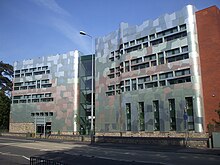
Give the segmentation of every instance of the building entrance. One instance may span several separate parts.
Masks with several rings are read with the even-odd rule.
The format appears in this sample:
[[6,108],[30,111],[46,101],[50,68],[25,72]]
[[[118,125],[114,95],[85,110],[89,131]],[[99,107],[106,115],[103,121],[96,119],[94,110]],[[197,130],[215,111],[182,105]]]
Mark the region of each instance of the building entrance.
[[46,135],[47,135],[51,133],[51,122],[47,122],[44,124],[36,124],[36,133],[39,134],[44,134],[44,131]]

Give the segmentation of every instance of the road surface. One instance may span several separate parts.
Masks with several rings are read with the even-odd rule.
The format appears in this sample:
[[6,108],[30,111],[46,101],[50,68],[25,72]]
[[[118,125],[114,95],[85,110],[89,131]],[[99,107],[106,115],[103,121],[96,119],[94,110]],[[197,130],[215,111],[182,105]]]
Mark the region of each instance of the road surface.
[[61,162],[65,164],[82,165],[87,165],[85,164],[94,165],[92,164],[99,165],[113,165],[111,164],[120,165],[132,164],[135,165],[182,165],[188,164],[213,165],[220,165],[220,155],[214,153],[206,152],[206,150],[202,150],[198,152],[195,152],[192,150],[181,148],[172,148],[153,146],[146,147],[134,145],[116,145],[106,144],[92,145],[80,143],[68,142],[58,142],[40,141],[32,140],[20,139],[5,137],[0,137],[0,164],[9,165],[14,165],[29,164],[30,158],[34,156],[39,158]]

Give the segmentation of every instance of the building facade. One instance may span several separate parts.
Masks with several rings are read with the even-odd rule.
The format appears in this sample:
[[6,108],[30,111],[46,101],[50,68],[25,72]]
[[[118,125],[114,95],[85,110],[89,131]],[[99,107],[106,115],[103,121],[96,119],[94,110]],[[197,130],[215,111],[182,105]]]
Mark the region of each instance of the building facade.
[[[209,66],[211,68],[212,62],[201,70],[201,65],[206,65],[206,59],[209,58],[206,48],[214,43],[207,44],[207,42],[203,41],[204,45],[200,45],[200,40],[205,40],[206,31],[202,29],[202,25],[203,14],[199,13],[193,6],[188,5],[180,11],[170,14],[166,14],[152,21],[149,20],[138,26],[131,26],[126,23],[121,23],[119,29],[103,37],[96,38],[96,78],[95,82],[96,104],[95,103],[96,111],[95,129],[97,135],[108,135],[112,133],[131,132],[141,133],[146,132],[168,132],[172,131],[179,132],[184,132],[188,130],[200,133],[206,131],[206,124],[210,121],[213,116],[205,120],[209,113],[206,109],[208,105],[208,99],[204,99],[204,90],[210,89],[205,84],[209,76],[206,70]],[[218,24],[215,25],[215,30],[212,34],[218,34],[218,41],[219,39],[219,9],[213,9],[216,13],[215,23],[218,17]],[[219,78],[215,78],[219,72],[215,72],[212,77],[219,86]],[[218,51],[212,57],[219,55],[219,42],[215,46]],[[216,93],[215,101],[220,101],[219,94],[219,89]],[[199,38],[198,30],[204,34]],[[206,26],[210,23],[207,17]],[[211,26],[205,28],[212,30]],[[208,13],[206,17],[213,14]],[[203,78],[201,74],[206,74]],[[210,78],[209,83],[213,82]],[[200,56],[207,56],[202,58]]]
[[[14,76],[11,108],[10,121],[10,132],[26,133],[31,132],[42,133],[51,132],[55,134],[72,134],[85,133],[90,122],[89,119],[90,113],[89,104],[91,104],[87,95],[92,93],[84,89],[91,89],[91,74],[86,70],[91,70],[90,66],[92,56],[82,56],[82,53],[77,51],[73,51],[68,53],[42,57],[37,58],[14,63]],[[82,97],[79,96],[83,93],[87,100],[86,105],[88,106],[85,114],[81,107]]]
[[201,65],[202,80],[203,88],[203,95],[205,114],[205,127],[209,124],[213,124],[213,120],[219,121],[219,117],[215,111],[215,110],[220,109],[220,75],[219,77],[220,69],[219,65],[220,63],[220,10],[215,6],[213,6],[206,9],[196,12],[197,28],[198,34],[199,50]]
[[[187,131],[202,133],[207,131],[207,125],[219,119],[214,109],[218,109],[220,101],[220,69],[219,65],[220,57],[220,28],[219,9],[214,6],[203,10],[197,11],[195,7],[188,5],[181,10],[170,14],[166,14],[154,20],[149,20],[138,26],[131,26],[126,23],[121,23],[119,29],[105,36],[96,39],[95,74],[95,135],[112,135],[124,133],[130,134],[135,133],[141,134],[174,132],[181,133]],[[89,55],[85,56],[76,50],[68,53],[37,58],[14,63],[14,74],[10,122],[10,132],[21,133],[33,132],[40,133],[51,132],[55,134],[90,134],[91,124],[91,108],[92,60],[95,56]]]

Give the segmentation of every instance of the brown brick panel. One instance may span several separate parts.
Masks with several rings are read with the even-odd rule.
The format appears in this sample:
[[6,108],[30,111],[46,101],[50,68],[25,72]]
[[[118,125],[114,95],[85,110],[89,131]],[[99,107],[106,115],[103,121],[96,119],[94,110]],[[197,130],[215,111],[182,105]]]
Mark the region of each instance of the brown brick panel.
[[214,110],[218,108],[220,101],[220,13],[219,9],[215,6],[213,6],[197,12],[196,13],[197,26],[198,34],[199,50],[201,65],[202,80],[203,88],[203,93],[205,117],[205,128],[207,132],[207,124],[209,123],[213,123],[213,119],[218,120],[219,120],[217,113]]

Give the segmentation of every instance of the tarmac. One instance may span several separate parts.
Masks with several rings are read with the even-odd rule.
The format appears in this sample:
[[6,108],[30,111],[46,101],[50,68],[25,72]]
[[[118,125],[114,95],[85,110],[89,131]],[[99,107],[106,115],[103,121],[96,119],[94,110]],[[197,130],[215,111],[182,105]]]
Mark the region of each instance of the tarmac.
[[194,148],[182,146],[164,145],[157,145],[139,144],[131,144],[113,143],[97,143],[84,142],[69,140],[53,139],[35,138],[28,138],[20,137],[14,136],[16,137],[10,136],[3,136],[6,138],[24,139],[36,141],[41,141],[52,142],[63,143],[72,145],[77,144],[85,145],[102,147],[105,148],[109,148],[109,147],[117,149],[117,148],[129,150],[141,150],[145,151],[164,152],[185,153],[200,154],[220,155],[220,148]]
[[219,155],[220,157],[220,148],[194,148],[182,146],[178,146],[164,145],[155,145],[137,144],[125,144],[107,143],[94,143],[96,144],[91,144],[95,146],[105,147],[118,148],[122,149],[135,150],[152,151],[157,152],[168,152],[183,153],[187,153],[202,154]]

